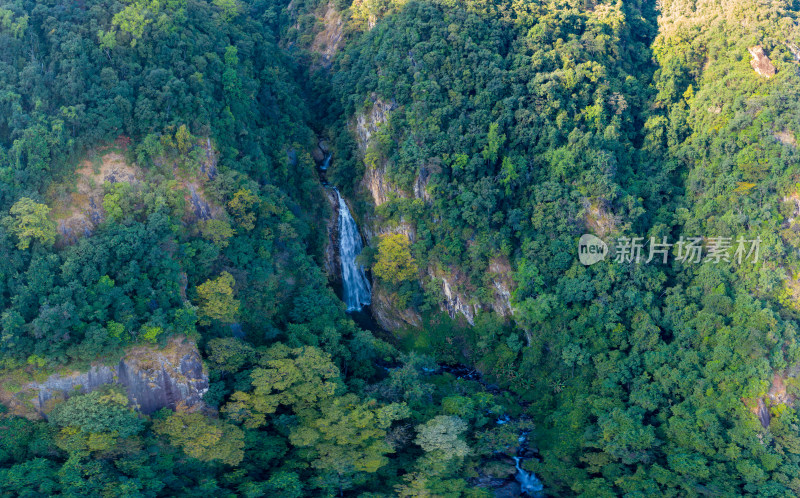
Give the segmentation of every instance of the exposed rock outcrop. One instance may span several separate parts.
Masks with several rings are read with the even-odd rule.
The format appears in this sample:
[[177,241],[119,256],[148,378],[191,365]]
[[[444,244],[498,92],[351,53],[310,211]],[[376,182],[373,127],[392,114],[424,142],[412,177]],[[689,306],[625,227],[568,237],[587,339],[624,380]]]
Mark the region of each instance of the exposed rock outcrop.
[[326,67],[330,65],[333,57],[339,49],[343,40],[343,21],[341,15],[336,9],[332,2],[327,5],[325,13],[321,20],[323,28],[315,37],[311,46],[311,50],[321,55],[321,64]]
[[757,417],[763,428],[768,428],[771,420],[771,415],[768,407],[764,402],[763,398],[758,398],[754,411]]
[[403,220],[398,223],[378,223],[371,219],[372,222],[364,224],[363,230],[364,234],[368,241],[385,234],[403,234],[407,236],[412,243],[416,240],[416,229],[412,224]]
[[143,413],[151,413],[165,407],[174,408],[180,406],[198,409],[204,406],[202,398],[209,386],[209,380],[196,344],[183,337],[177,337],[171,339],[164,350],[149,346],[141,346],[130,349],[117,366],[117,381],[126,387],[130,401]]
[[324,188],[325,194],[331,208],[332,213],[331,217],[327,220],[326,227],[328,239],[325,250],[324,268],[328,276],[329,280],[336,282],[341,281],[341,267],[337,249],[338,245],[338,235],[339,231],[338,222],[338,202],[335,192],[329,188]]
[[[357,115],[355,124],[356,136],[361,156],[365,157],[373,139],[373,135],[378,131],[379,126],[387,122],[389,118],[389,114],[397,105],[393,102],[389,102],[377,97],[373,94],[372,98],[373,104],[370,109]],[[411,195],[395,185],[388,179],[386,162],[378,161],[373,164],[367,164],[366,170],[360,185],[371,195],[375,208],[387,202],[392,198],[410,198]],[[376,218],[365,220],[363,228],[364,234],[368,240],[387,233],[401,233],[407,236],[412,242],[416,240],[416,230],[412,223],[405,220],[398,222],[389,222]],[[426,189],[430,174],[424,167],[414,186],[414,196],[420,198],[427,195]]]
[[584,225],[587,231],[602,238],[614,231],[621,221],[620,217],[614,214],[609,203],[604,198],[592,200],[584,197],[582,210],[584,221]]
[[504,317],[508,317],[514,314],[510,301],[515,284],[511,276],[512,271],[510,263],[506,257],[498,256],[490,261],[483,284],[491,290],[491,299],[479,299],[467,281],[466,277],[457,269],[444,273],[433,268],[428,268],[427,274],[435,284],[441,285],[442,295],[441,310],[447,312],[450,317],[455,319],[460,313],[470,325],[474,325],[475,317],[480,310],[490,310]]
[[373,103],[369,110],[357,114],[356,119],[356,137],[359,148],[363,153],[366,149],[372,136],[377,130],[380,125],[386,123],[389,117],[389,112],[396,108],[396,104],[394,101],[390,102],[376,96],[376,94],[372,94],[371,99]]
[[191,208],[191,214],[193,220],[208,220],[213,218],[212,209],[211,205],[204,196],[202,191],[198,185],[194,183],[187,184],[189,205]]
[[[373,151],[375,136],[383,125],[389,121],[390,113],[396,108],[396,104],[373,95],[371,97],[372,104],[364,111],[356,115],[354,127],[360,154],[365,161],[366,169],[360,185],[369,194],[376,208],[394,198],[419,199],[426,203],[431,203],[430,179],[440,169],[436,161],[429,162],[419,168],[418,174],[410,188],[414,191],[406,191],[391,182],[386,171],[390,164]],[[497,258],[491,262],[484,283],[491,291],[491,298],[479,299],[465,282],[466,280],[457,269],[441,271],[430,268],[424,272],[423,281],[438,293],[441,289],[441,309],[454,319],[461,314],[472,326],[479,309],[490,309],[505,317],[514,314],[510,302],[513,282],[510,276],[511,269],[507,260]],[[398,310],[390,295],[382,291],[378,283],[374,281],[372,312],[377,322],[385,329],[392,330],[406,326],[420,326],[421,318],[414,310]],[[417,239],[416,228],[412,220],[386,220],[377,215],[365,217],[362,229],[368,241],[385,234],[398,233],[406,235],[412,242]]]
[[391,295],[385,291],[377,281],[373,278],[373,286],[371,311],[374,318],[381,327],[386,330],[395,330],[407,327],[420,327],[422,324],[422,318],[416,311],[411,308],[400,309],[394,301]]
[[515,463],[511,458],[507,457],[498,460],[494,460],[484,463],[478,470],[478,477],[470,479],[471,484],[477,488],[485,489],[493,493],[495,498],[502,497],[519,497],[521,494],[520,485],[514,481],[513,477],[516,472]]
[[212,143],[210,137],[206,137],[205,142],[201,142],[201,146],[205,152],[206,160],[200,163],[200,171],[206,175],[210,181],[215,178],[218,172],[217,168],[219,157],[219,153],[216,148]]
[[319,140],[317,146],[312,151],[312,157],[316,163],[323,163],[326,157],[330,152],[329,146],[325,140]]
[[790,51],[794,57],[795,61],[800,62],[800,48],[797,44],[791,43],[787,43],[787,47]]
[[[104,203],[109,192],[108,186],[115,184],[127,184],[130,189],[123,189],[121,195],[130,195],[123,192],[146,189],[159,182],[148,178],[148,170],[128,161],[123,153],[131,141],[126,137],[119,137],[116,142],[121,151],[105,146],[90,151],[75,171],[75,183],[65,182],[52,189],[48,204],[54,206],[53,214],[58,228],[57,245],[62,246],[75,243],[81,237],[90,236],[106,217]],[[183,222],[188,225],[220,216],[224,211],[209,200],[205,193],[205,184],[217,176],[219,155],[210,137],[197,139],[190,147],[190,151],[200,151],[202,155],[192,155],[192,161],[199,160],[199,171],[182,169],[179,164],[184,160],[161,156],[153,158],[153,163],[159,168],[171,168],[177,183],[177,187],[169,187],[181,191],[187,206]],[[109,199],[114,203],[118,203],[113,196]]]
[[430,179],[431,173],[429,169],[425,167],[421,167],[414,184],[414,196],[416,199],[420,199],[427,203],[431,203],[431,198],[428,189],[428,184]]
[[766,78],[769,78],[776,75],[777,70],[769,58],[764,52],[763,48],[757,44],[756,46],[750,47],[748,50],[752,57],[750,63],[757,74]]
[[373,166],[368,166],[365,172],[362,183],[363,187],[371,194],[373,201],[376,207],[385,203],[394,197],[399,198],[405,198],[409,196],[402,190],[393,185],[387,178],[386,163],[381,163]]
[[[374,95],[372,97],[373,104],[367,111],[357,114],[355,122],[356,139],[362,158],[366,157],[373,136],[381,125],[387,122],[389,118],[389,114],[397,105],[393,102],[388,102]],[[361,184],[371,195],[376,207],[388,201],[392,196],[409,197],[406,193],[389,182],[387,178],[386,163],[378,160],[376,164],[367,164],[367,168]]]
[[103,185],[123,182],[133,184],[140,182],[143,176],[141,170],[134,165],[128,164],[123,155],[117,152],[107,152],[107,148],[101,148],[94,152],[98,157],[94,160],[84,160],[76,170],[77,182],[75,191],[70,193],[68,198],[57,199],[55,203],[58,207],[57,217],[59,245],[71,244],[76,242],[78,238],[91,235],[98,224],[102,222],[105,217],[105,212],[103,208],[103,201],[105,193]]
[[778,141],[792,148],[797,148],[797,140],[795,135],[791,130],[784,129],[776,132],[773,135]]
[[514,289],[515,284],[511,276],[512,269],[508,260],[503,257],[491,259],[487,275],[493,288],[493,301],[491,305],[493,311],[505,317],[513,315],[514,311],[510,303],[511,295]]
[[454,319],[458,313],[462,314],[470,325],[474,325],[474,318],[477,311],[481,308],[479,304],[470,304],[469,298],[463,294],[453,290],[453,286],[448,277],[442,277],[444,300],[442,304],[442,310],[447,312],[450,317]]
[[774,374],[770,389],[767,394],[771,404],[777,404],[781,403],[786,404],[793,404],[797,399],[795,395],[787,392],[787,380],[791,379],[792,383],[796,383],[797,378],[800,373],[800,365],[788,370],[784,376],[777,373]]
[[[421,199],[426,202],[431,201],[428,183],[431,177],[431,170],[425,166],[421,167],[413,184],[413,192],[407,192],[390,181],[387,175],[387,162],[379,160],[373,163],[368,163],[361,185],[369,192],[376,207],[387,202],[392,198],[410,198]],[[366,157],[374,135],[380,126],[389,120],[389,114],[397,106],[392,102],[388,102],[373,95],[372,99],[374,103],[368,111],[360,113],[356,116],[356,137],[362,158]]]
[[800,365],[795,365],[785,370],[778,372],[774,372],[770,388],[765,395],[756,399],[741,399],[744,403],[755,416],[758,420],[763,428],[768,428],[772,419],[773,415],[780,416],[783,410],[778,409],[774,412],[775,409],[782,405],[787,406],[793,410],[797,407],[798,393],[798,381],[800,378]]
[[[96,364],[91,366],[88,371],[55,374],[40,382],[32,382],[25,385],[10,399],[4,399],[4,403],[10,406],[16,414],[32,417],[44,415],[57,403],[77,393],[87,393],[109,384],[121,385],[127,393],[130,405],[142,413],[150,414],[164,407],[197,410],[206,409],[202,399],[209,386],[208,376],[195,343],[182,336],[171,337],[166,347],[161,349],[155,346],[137,346],[128,349],[124,357],[115,365]],[[33,411],[26,411],[26,406],[33,406]]]

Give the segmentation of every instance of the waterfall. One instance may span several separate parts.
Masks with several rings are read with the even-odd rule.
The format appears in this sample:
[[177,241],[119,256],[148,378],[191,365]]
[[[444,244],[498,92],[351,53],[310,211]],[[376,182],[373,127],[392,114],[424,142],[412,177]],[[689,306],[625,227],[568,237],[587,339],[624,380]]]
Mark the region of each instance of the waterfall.
[[[521,491],[523,494],[534,497],[539,496],[541,491],[543,491],[543,485],[540,480],[536,477],[534,473],[525,471],[521,466],[520,463],[524,458],[520,456],[513,457],[516,464],[515,466],[517,471],[515,478],[520,485]],[[527,447],[527,440],[528,432],[523,432],[518,439],[520,445],[518,455],[522,455],[522,450]]]
[[362,307],[371,303],[371,290],[363,266],[359,265],[355,260],[362,250],[361,238],[356,224],[344,200],[335,188],[339,207],[339,251],[342,273],[344,299],[348,312],[360,311]]
[[521,468],[520,463],[523,458],[518,456],[512,457],[516,463],[517,472],[515,478],[519,482],[522,493],[531,496],[537,496],[543,489],[543,485],[533,472],[528,472]]

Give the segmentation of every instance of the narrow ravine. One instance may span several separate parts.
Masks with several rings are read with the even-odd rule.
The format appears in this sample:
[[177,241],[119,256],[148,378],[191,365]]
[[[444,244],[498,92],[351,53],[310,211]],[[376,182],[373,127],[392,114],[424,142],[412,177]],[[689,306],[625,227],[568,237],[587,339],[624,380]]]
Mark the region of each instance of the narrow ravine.
[[[323,186],[332,190],[336,196],[336,209],[338,213],[338,253],[339,267],[341,268],[342,292],[341,298],[345,303],[347,313],[361,316],[365,306],[371,305],[371,286],[364,267],[356,261],[363,249],[361,234],[345,200],[335,186],[329,184],[327,180],[327,172],[332,160],[332,153],[327,153],[322,161],[318,165],[318,173]],[[356,320],[360,324],[363,320]]]
[[[516,455],[512,457],[515,463],[515,470],[514,479],[519,485],[521,495],[536,498],[544,496],[544,485],[533,472],[526,471],[521,465],[523,461],[535,458],[536,450],[531,450],[528,439],[529,431],[522,431],[518,438],[518,445],[515,451]],[[424,370],[430,374],[440,374],[446,372],[452,374],[458,379],[464,379],[478,382],[489,392],[497,392],[501,390],[497,386],[493,386],[484,381],[481,374],[474,368],[464,365],[453,365],[439,364],[437,369]],[[510,417],[504,414],[497,419],[496,424],[501,425],[506,424],[512,421]]]

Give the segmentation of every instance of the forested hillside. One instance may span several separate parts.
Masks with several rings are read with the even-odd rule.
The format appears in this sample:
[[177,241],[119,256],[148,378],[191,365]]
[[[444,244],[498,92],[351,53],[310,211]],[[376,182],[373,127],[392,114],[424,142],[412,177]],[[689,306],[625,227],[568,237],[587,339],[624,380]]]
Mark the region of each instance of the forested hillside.
[[[0,1],[0,488],[1,496],[470,496],[795,496],[800,494],[800,350],[797,321],[800,316],[800,154],[800,33],[795,2],[592,0],[568,1],[338,0]],[[356,264],[365,266],[372,303],[357,311],[343,303],[343,212],[359,227]],[[612,251],[604,261],[585,266],[578,257],[582,234],[597,235]],[[626,251],[639,239],[642,258]]]

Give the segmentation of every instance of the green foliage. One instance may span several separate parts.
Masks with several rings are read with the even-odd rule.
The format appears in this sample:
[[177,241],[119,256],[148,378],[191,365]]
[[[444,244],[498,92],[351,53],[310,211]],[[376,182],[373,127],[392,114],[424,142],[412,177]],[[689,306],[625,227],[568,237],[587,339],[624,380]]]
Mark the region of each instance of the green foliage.
[[71,396],[66,402],[59,404],[48,414],[48,418],[51,423],[61,427],[74,427],[84,433],[100,434],[105,433],[124,438],[132,436],[141,432],[144,426],[143,421],[135,412],[127,407],[127,397],[114,391],[105,392],[101,391],[94,391],[84,395]]
[[123,210],[120,204],[122,200],[122,193],[113,192],[105,195],[103,199],[103,209],[106,213],[107,219],[111,221],[119,221],[123,215]]
[[185,124],[181,124],[175,134],[176,146],[180,153],[184,155],[188,153],[193,142],[195,138],[191,135],[187,128]]
[[209,219],[200,222],[200,231],[203,237],[221,248],[227,247],[229,243],[229,239],[234,235],[234,232],[230,225],[227,221],[219,219]]
[[315,459],[312,465],[324,474],[331,473],[339,476],[355,472],[374,473],[390,462],[385,455],[393,451],[385,439],[388,429],[394,421],[408,417],[411,413],[404,404],[395,404],[379,407],[374,401],[360,402],[356,395],[350,394],[321,403],[321,415],[307,420],[290,434],[290,440],[293,445],[300,447],[312,447],[315,454]]
[[239,311],[240,301],[233,297],[233,288],[235,281],[232,275],[227,272],[222,272],[219,277],[205,282],[197,287],[197,291],[200,302],[200,312],[203,317],[210,320],[218,320],[224,323],[230,323],[234,322]]
[[375,263],[372,268],[376,276],[381,279],[396,286],[405,281],[414,279],[416,277],[418,270],[410,250],[410,242],[407,236],[403,234],[386,234],[381,237],[378,246],[378,252]]
[[255,368],[250,375],[253,389],[251,393],[239,391],[231,396],[232,402],[222,408],[234,420],[239,421],[251,428],[259,427],[265,423],[265,415],[274,413],[280,405],[287,405],[300,413],[331,397],[341,388],[338,368],[331,361],[329,355],[314,347],[290,349],[282,345],[276,345],[266,352],[266,359],[263,363],[264,368]]
[[142,338],[146,341],[151,343],[155,343],[158,339],[160,335],[164,332],[162,328],[157,326],[148,326],[146,325],[142,327],[140,334]]
[[19,39],[23,36],[28,26],[29,16],[25,15],[20,16],[15,14],[15,12],[6,8],[0,7],[0,31],[9,33],[13,37]]
[[[54,408],[48,422],[27,421],[4,414],[0,424],[0,494],[10,496],[378,496],[483,496],[472,484],[486,474],[515,472],[496,455],[515,455],[523,431],[540,454],[522,464],[542,479],[550,496],[795,496],[800,493],[798,419],[790,400],[798,397],[798,185],[797,6],[783,0],[762,5],[675,2],[510,2],[394,1],[333,2],[342,24],[319,2],[274,3],[88,0],[74,4],[10,1],[0,6],[0,203],[6,213],[0,231],[0,365],[39,370],[118,358],[123,346],[188,333],[203,346],[211,384],[206,400],[221,408],[221,420],[182,413],[154,414],[151,429],[119,393],[76,394]],[[401,354],[347,318],[323,271],[328,210],[311,155],[323,135],[335,158],[328,176],[374,233],[408,223],[416,236],[389,235],[364,253],[377,278],[424,317],[424,328],[403,332],[404,343],[436,356]],[[619,236],[762,238],[762,256],[756,264],[580,264],[575,256],[576,237],[590,231],[610,241]],[[74,166],[113,141],[141,173],[134,182],[108,183],[102,203],[105,220],[72,235],[62,222],[73,198]],[[428,272],[455,276],[462,304],[480,309],[469,327],[439,316],[442,282]],[[393,198],[375,210],[357,192],[367,166]],[[769,80],[753,72],[747,49],[760,44],[778,71]],[[440,372],[436,362],[474,365],[482,383]],[[8,393],[27,396],[22,383],[3,372]],[[193,195],[223,217],[195,224],[204,208]],[[341,35],[346,43],[329,56],[324,45]],[[504,412],[514,420],[495,424]]]
[[238,224],[244,229],[249,231],[255,227],[256,215],[254,211],[257,206],[259,199],[250,190],[242,189],[235,193],[233,197],[228,203],[228,208]]
[[162,2],[151,0],[134,0],[122,10],[114,15],[112,22],[121,31],[129,35],[131,46],[135,46],[137,42],[144,37],[146,28],[153,23],[158,30],[169,30],[175,22],[180,20],[185,14],[185,1],[177,0]]
[[483,157],[487,162],[492,163],[496,162],[498,157],[498,153],[506,140],[505,134],[498,134],[499,123],[494,123],[490,125],[487,137],[487,144],[481,153]]
[[37,241],[46,246],[52,245],[55,241],[56,231],[55,223],[48,218],[50,209],[47,205],[38,203],[29,198],[23,197],[16,202],[10,209],[10,216],[3,219],[3,223],[12,234],[16,235],[18,240],[17,247],[22,250],[28,249],[32,241]]
[[58,492],[59,488],[58,483],[57,468],[53,462],[44,458],[36,458],[14,465],[9,468],[0,469],[0,489],[11,495],[21,495],[27,493],[38,493],[44,495],[50,495]]
[[234,373],[240,371],[244,365],[256,362],[256,353],[253,347],[243,342],[233,338],[216,338],[209,341],[207,346],[208,352],[207,361],[211,362],[218,370],[225,372]]
[[167,436],[174,445],[181,447],[186,454],[201,461],[219,461],[225,464],[234,466],[240,463],[244,456],[244,432],[236,426],[218,420],[214,420],[198,413],[189,414],[181,413],[174,413],[165,419],[156,421],[153,426],[153,430],[157,433]]
[[217,7],[220,11],[220,16],[224,21],[229,22],[241,12],[242,7],[238,0],[213,0],[213,5]]
[[33,354],[27,358],[27,364],[36,366],[40,368],[45,366],[47,361],[46,359],[37,355]]
[[428,453],[435,453],[434,458],[440,458],[446,460],[466,457],[470,452],[470,448],[461,437],[468,429],[467,425],[460,417],[440,415],[417,427],[418,436],[414,441]]

